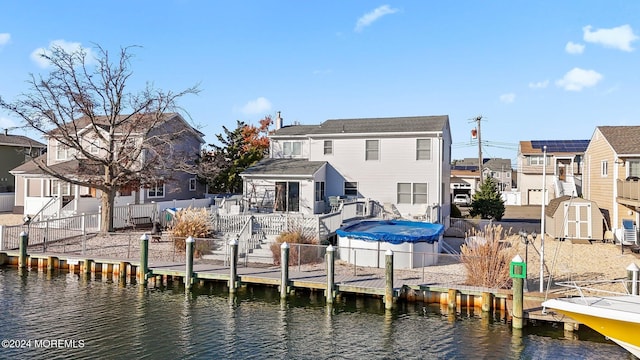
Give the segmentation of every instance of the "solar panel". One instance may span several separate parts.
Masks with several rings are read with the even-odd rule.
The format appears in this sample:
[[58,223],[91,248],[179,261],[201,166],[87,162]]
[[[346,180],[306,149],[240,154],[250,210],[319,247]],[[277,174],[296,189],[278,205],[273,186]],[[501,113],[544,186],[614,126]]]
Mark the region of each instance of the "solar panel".
[[532,140],[531,144],[534,149],[538,149],[542,151],[544,146],[548,147],[546,148],[547,152],[552,152],[581,153],[585,151],[589,144],[590,140]]

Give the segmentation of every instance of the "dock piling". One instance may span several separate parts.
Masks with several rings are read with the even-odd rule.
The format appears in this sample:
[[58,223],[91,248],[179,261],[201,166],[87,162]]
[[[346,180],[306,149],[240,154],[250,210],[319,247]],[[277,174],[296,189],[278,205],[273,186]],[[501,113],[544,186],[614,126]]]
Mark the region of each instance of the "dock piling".
[[640,268],[634,263],[632,263],[626,268],[627,272],[627,276],[628,284],[627,289],[631,295],[639,295],[638,285],[638,281],[639,281],[638,277],[640,270]]
[[289,271],[288,273],[289,267],[289,252],[290,248],[288,243],[284,242],[281,246],[281,278],[280,293],[281,299],[287,298],[288,289]]
[[327,304],[332,304],[334,299],[334,290],[335,268],[335,248],[331,245],[329,245],[326,250],[327,283],[326,288],[326,293],[325,295]]
[[526,276],[526,264],[518,254],[512,260],[510,264],[510,276],[513,282],[513,314],[512,327],[515,329],[522,329],[524,325],[523,296],[523,292],[524,280]]
[[193,259],[194,243],[195,241],[191,235],[185,240],[186,252],[186,258],[185,281],[185,291],[190,291],[192,285],[193,279],[192,281],[193,273]]
[[394,304],[393,293],[393,271],[394,273],[393,266],[393,251],[389,249],[385,253],[385,293],[384,297],[385,309],[392,309]]
[[238,243],[237,239],[233,239],[229,242],[230,252],[230,268],[229,285],[228,283],[229,289],[229,293],[235,295],[237,282],[236,283],[237,277],[238,247]]
[[138,279],[141,284],[147,286],[148,263],[148,243],[149,237],[145,232],[140,238],[140,258],[139,279]]
[[28,235],[25,231],[21,232],[19,236],[20,240],[19,245],[19,256],[18,267],[21,268],[26,268],[27,266],[27,255],[28,239]]

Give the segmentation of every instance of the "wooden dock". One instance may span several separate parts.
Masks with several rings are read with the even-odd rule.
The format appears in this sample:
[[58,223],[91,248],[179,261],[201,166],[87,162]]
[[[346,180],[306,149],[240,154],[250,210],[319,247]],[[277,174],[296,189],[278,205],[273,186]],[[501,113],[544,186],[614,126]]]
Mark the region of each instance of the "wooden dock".
[[[420,278],[414,277],[410,279],[394,276],[393,287],[394,301],[421,302],[427,304],[439,304],[448,308],[450,312],[468,308],[480,308],[482,312],[496,312],[507,321],[511,320],[513,295],[510,290],[489,289],[453,284],[422,284]],[[52,254],[41,253],[28,255],[26,267],[43,271],[62,269],[73,273],[100,274],[104,277],[119,277],[132,282],[140,278],[140,262],[136,260],[103,258],[87,258],[76,255]],[[334,291],[338,294],[358,296],[371,296],[384,299],[386,278],[374,272],[360,271],[360,274],[334,274]],[[566,331],[577,329],[577,322],[548,310],[543,313],[541,303],[545,300],[544,294],[529,292],[524,294],[524,318],[528,321],[540,321],[558,323],[563,323]],[[272,267],[236,267],[236,282],[241,285],[257,285],[281,287],[281,268]],[[328,280],[326,270],[299,270],[294,266],[289,266],[287,288],[291,290],[302,289],[326,292]],[[149,262],[147,277],[151,286],[155,286],[173,281],[184,281],[187,272],[185,263],[175,262]],[[231,276],[230,267],[220,264],[196,263],[193,267],[192,281],[201,282],[212,281],[229,283]],[[15,251],[0,252],[0,265],[18,266],[19,252]]]

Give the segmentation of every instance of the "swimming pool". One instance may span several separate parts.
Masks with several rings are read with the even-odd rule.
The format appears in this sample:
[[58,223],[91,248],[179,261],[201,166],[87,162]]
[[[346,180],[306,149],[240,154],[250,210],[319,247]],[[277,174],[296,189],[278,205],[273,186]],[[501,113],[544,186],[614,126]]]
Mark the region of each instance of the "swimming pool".
[[394,268],[414,268],[433,265],[437,264],[440,243],[444,232],[444,226],[440,224],[402,220],[364,220],[337,230],[339,254],[339,259],[359,266],[380,267],[385,267],[385,250],[392,250],[394,254]]

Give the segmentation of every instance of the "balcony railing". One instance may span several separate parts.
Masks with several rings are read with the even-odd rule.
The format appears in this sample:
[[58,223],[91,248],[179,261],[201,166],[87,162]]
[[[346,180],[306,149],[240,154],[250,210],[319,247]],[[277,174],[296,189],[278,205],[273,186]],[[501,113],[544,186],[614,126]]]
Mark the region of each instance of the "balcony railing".
[[635,181],[617,180],[617,197],[620,198],[630,200],[640,201],[640,181]]

